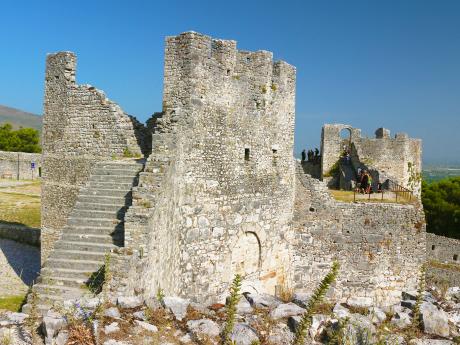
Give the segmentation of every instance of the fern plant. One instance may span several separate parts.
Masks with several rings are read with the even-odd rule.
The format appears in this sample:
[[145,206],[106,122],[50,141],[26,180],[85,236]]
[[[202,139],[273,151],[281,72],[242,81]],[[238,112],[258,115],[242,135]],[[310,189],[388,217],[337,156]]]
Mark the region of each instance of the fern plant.
[[231,345],[232,343],[231,336],[235,323],[237,309],[237,305],[241,297],[240,293],[241,285],[242,278],[238,273],[233,280],[232,284],[230,288],[230,295],[228,301],[226,305],[226,321],[225,326],[222,333],[223,343],[225,345]]
[[293,345],[303,345],[308,331],[311,326],[312,320],[312,316],[316,305],[321,303],[330,287],[335,281],[337,277],[339,270],[340,264],[335,260],[332,265],[331,269],[328,273],[323,279],[318,287],[317,287],[309,301],[305,311],[300,321],[293,341]]
[[414,306],[413,313],[412,326],[415,328],[420,329],[421,325],[421,321],[420,308],[423,301],[423,297],[425,290],[425,277],[426,269],[425,264],[423,264],[420,269],[419,276],[419,282],[417,292],[416,301]]

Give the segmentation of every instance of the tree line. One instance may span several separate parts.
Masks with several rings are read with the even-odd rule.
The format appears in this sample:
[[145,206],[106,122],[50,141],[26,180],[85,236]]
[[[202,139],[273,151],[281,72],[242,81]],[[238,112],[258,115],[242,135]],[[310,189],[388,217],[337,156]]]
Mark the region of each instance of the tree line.
[[429,183],[422,181],[422,201],[424,208],[427,224],[427,231],[439,235],[460,239],[460,176],[455,177],[448,177],[438,181]]
[[24,152],[33,153],[41,153],[40,138],[40,134],[38,130],[31,128],[20,128],[15,131],[10,123],[5,123],[7,124],[0,125],[0,151]]

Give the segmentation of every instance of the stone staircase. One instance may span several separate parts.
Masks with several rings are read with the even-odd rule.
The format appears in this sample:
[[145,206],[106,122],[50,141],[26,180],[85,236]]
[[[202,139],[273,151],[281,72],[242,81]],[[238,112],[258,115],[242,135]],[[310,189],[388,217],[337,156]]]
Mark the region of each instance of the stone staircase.
[[[38,296],[38,308],[42,313],[47,311],[54,303],[69,299],[78,298],[89,293],[88,285],[90,277],[94,277],[96,273],[104,264],[105,254],[115,247],[124,247],[124,222],[125,214],[132,202],[132,188],[137,184],[139,172],[143,169],[143,164],[132,160],[98,162],[90,177],[88,184],[79,191],[76,203],[68,218],[60,239],[56,242],[53,250],[43,266],[38,282],[32,287]],[[27,303],[22,310],[26,312],[31,308]]]

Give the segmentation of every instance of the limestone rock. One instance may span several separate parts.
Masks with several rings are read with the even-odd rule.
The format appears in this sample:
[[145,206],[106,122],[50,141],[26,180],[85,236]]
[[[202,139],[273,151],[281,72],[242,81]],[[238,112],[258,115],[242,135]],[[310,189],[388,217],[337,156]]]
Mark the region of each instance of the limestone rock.
[[[399,328],[404,328],[409,325],[411,324],[411,318],[409,314],[409,311],[405,312],[402,308],[401,310],[395,312],[395,313],[390,322],[394,325]],[[405,308],[404,308],[404,309],[408,310]]]
[[276,307],[282,303],[280,300],[275,297],[271,295],[265,294],[247,294],[245,295],[252,307],[261,308],[268,308],[272,309]]
[[120,313],[118,309],[119,308],[114,307],[110,307],[104,311],[104,315],[108,317],[115,318],[120,318]]
[[409,345],[451,345],[455,344],[453,342],[449,340],[431,339],[414,339],[409,342]]
[[205,319],[201,319],[199,320],[192,320],[187,322],[187,326],[192,335],[194,339],[200,339],[200,336],[205,335],[211,338],[215,337],[219,335],[220,331],[219,325],[215,322],[211,320]]
[[363,339],[363,344],[372,343],[373,339],[373,335],[376,333],[376,329],[371,320],[367,317],[363,315],[359,314],[352,314],[349,318],[349,322],[346,328],[346,336],[350,339],[355,339],[359,338]]
[[165,307],[171,311],[173,313],[177,320],[181,321],[186,315],[187,311],[187,308],[190,303],[188,300],[178,297],[166,297],[162,300],[164,300]]
[[119,331],[120,329],[117,322],[114,322],[104,327],[104,333],[107,334],[113,333]]
[[254,329],[248,325],[243,323],[239,323],[237,324],[236,324],[233,331],[231,335],[231,340],[235,341],[236,345],[251,345],[252,342],[257,341],[259,340],[257,335]]
[[69,335],[67,330],[61,330],[55,340],[55,345],[65,345],[67,342]]
[[289,328],[286,324],[276,324],[273,328],[270,334],[269,339],[269,343],[275,345],[280,345],[291,344],[294,338],[294,334]]
[[135,320],[135,323],[142,328],[150,332],[154,332],[152,333],[158,332],[158,328],[154,325],[143,321]]
[[183,335],[183,336],[179,338],[179,342],[182,344],[190,344],[192,341],[191,336],[190,334],[187,334]]
[[237,313],[241,315],[244,314],[248,314],[252,312],[253,311],[253,307],[252,309],[251,305],[246,298],[242,297],[239,301],[237,305]]
[[52,344],[52,340],[63,327],[67,324],[66,319],[59,314],[52,312],[48,312],[47,316],[43,316],[43,327],[42,327],[45,337],[45,343],[48,344]]
[[147,318],[144,311],[137,311],[132,314],[134,318],[138,320],[145,321],[147,320]]
[[348,298],[346,303],[350,306],[353,307],[366,307],[364,308],[370,307],[373,305],[373,301],[372,298],[368,297],[364,297],[352,296],[353,297]]
[[424,327],[424,331],[429,334],[438,335],[444,337],[448,337],[450,332],[449,333],[448,315],[445,311],[438,309],[434,304],[427,302],[423,302],[420,308],[420,312],[422,317]]
[[310,337],[313,339],[320,333],[322,332],[323,328],[323,327],[330,319],[330,317],[326,315],[320,314],[316,314],[312,316],[312,321],[311,326],[309,330]]
[[285,303],[281,304],[280,304],[273,309],[270,313],[270,317],[273,319],[287,318],[287,317],[299,315],[303,314],[305,311],[305,309],[300,307],[297,305],[293,303],[289,303],[283,304]]
[[117,305],[121,308],[126,309],[130,309],[142,306],[144,301],[142,297],[138,296],[133,296],[127,297],[119,296],[117,300]]
[[8,321],[9,319],[10,323],[11,324],[18,325],[23,324],[25,319],[28,317],[28,314],[16,312],[7,312],[5,315]]
[[376,307],[371,307],[367,310],[369,310],[369,316],[371,320],[374,324],[379,324],[385,321],[387,317],[387,315],[380,308]]
[[333,312],[336,317],[341,318],[345,318],[350,316],[351,314],[349,310],[350,309],[348,309],[340,304],[341,303],[337,303],[334,307]]
[[293,297],[293,298],[292,302],[298,305],[303,308],[306,308],[307,306],[308,301],[310,300],[311,294],[307,293],[295,293]]

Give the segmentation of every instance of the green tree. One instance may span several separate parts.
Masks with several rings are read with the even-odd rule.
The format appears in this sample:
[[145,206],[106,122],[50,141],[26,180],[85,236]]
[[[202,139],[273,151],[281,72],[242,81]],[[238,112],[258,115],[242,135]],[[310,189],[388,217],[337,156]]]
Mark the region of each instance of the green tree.
[[41,148],[39,144],[39,137],[40,139],[39,131],[32,128],[21,128],[17,130],[13,130],[12,124],[7,123],[0,126],[0,151],[26,152],[33,153],[37,153],[41,152]]
[[422,185],[422,201],[425,212],[427,224],[427,231],[436,234],[454,238],[460,238],[460,176],[456,177],[448,177],[437,182],[427,183],[423,180]]

